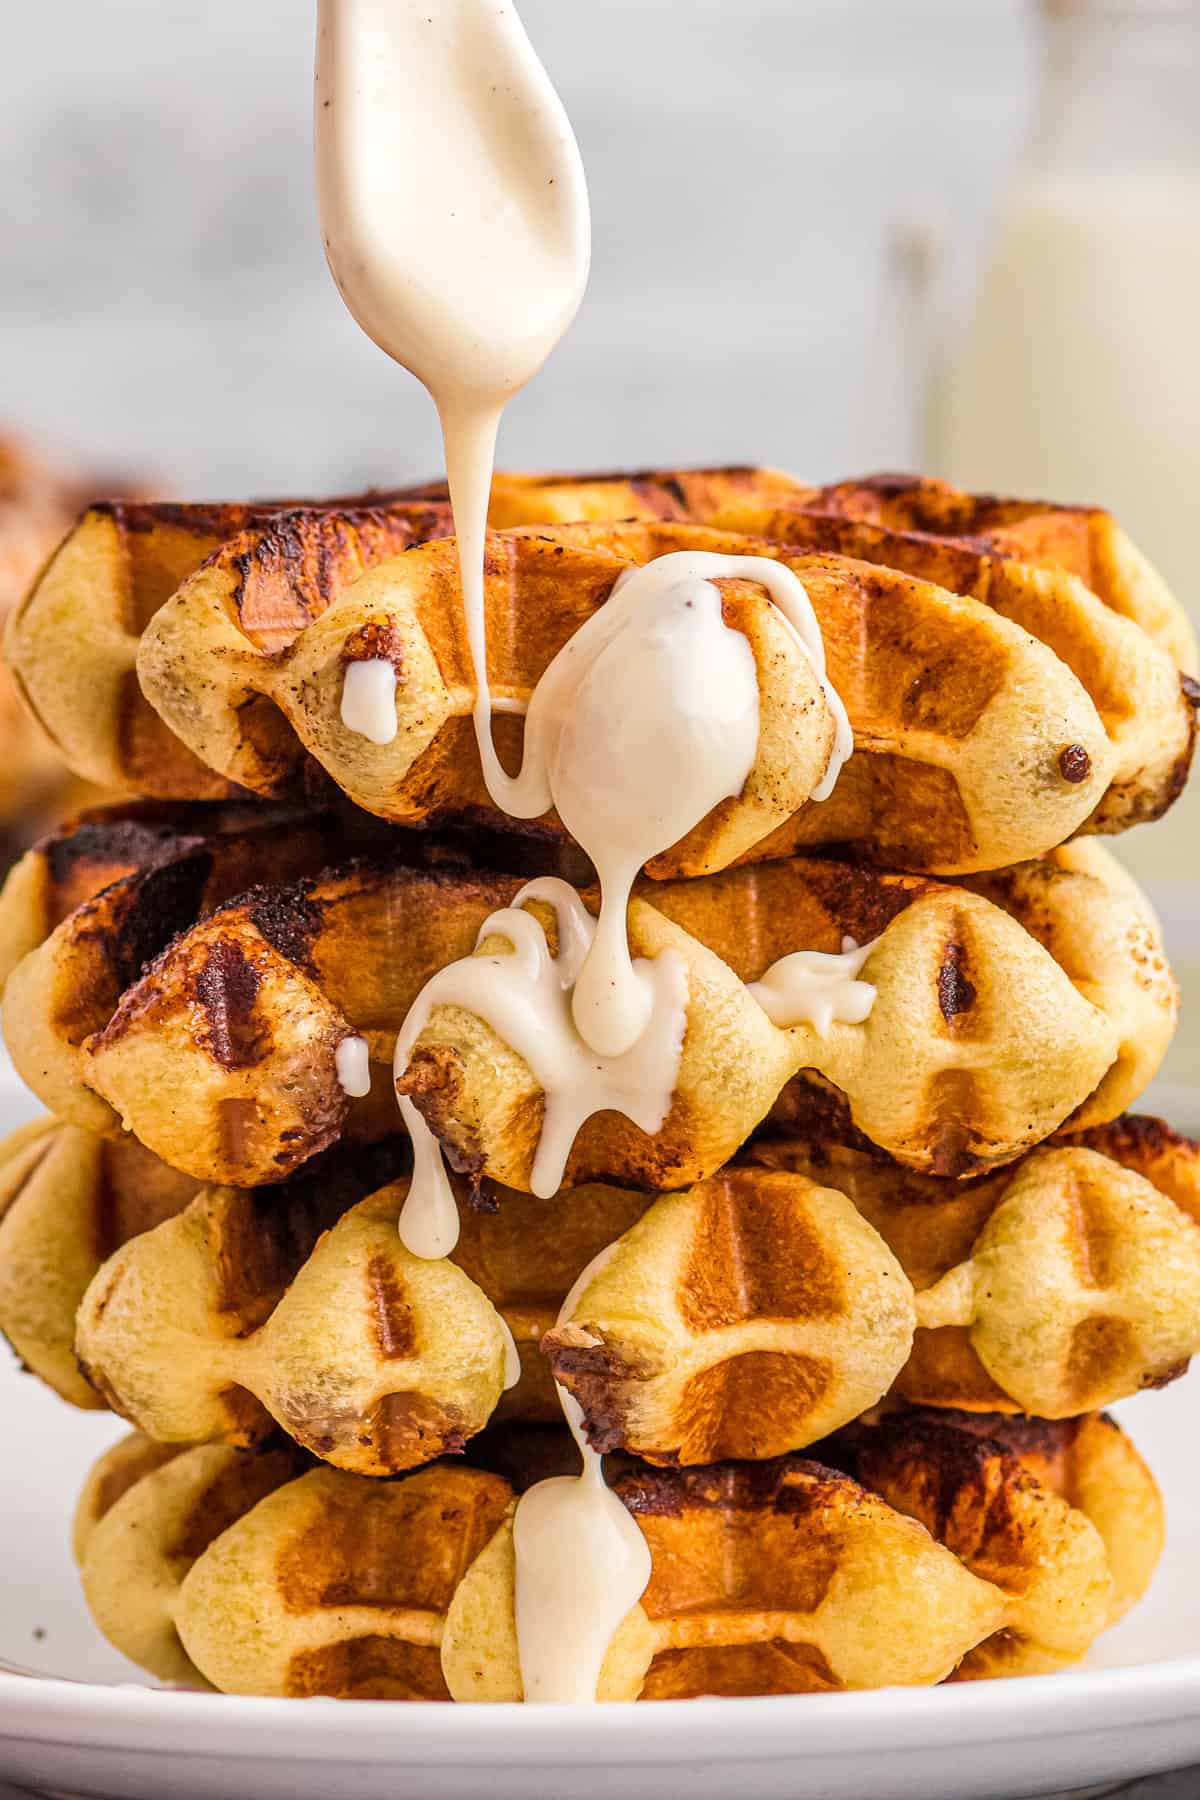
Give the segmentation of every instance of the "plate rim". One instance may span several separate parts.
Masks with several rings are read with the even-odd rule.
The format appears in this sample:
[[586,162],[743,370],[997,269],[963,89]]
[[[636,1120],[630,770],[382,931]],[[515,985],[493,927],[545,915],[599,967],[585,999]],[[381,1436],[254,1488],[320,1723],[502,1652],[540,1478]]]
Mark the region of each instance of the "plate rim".
[[[1200,1654],[1134,1666],[917,1689],[898,1687],[838,1694],[662,1701],[646,1707],[631,1703],[529,1707],[511,1703],[460,1707],[436,1702],[403,1703],[403,1734],[399,1733],[394,1706],[372,1701],[239,1696],[80,1682],[0,1672],[0,1740],[251,1761],[266,1756],[364,1763],[432,1760],[472,1765],[494,1760],[499,1751],[516,1763],[574,1762],[592,1755],[604,1763],[684,1761],[703,1728],[720,1726],[704,1750],[704,1761],[768,1761],[780,1756],[780,1733],[803,1728],[805,1755],[855,1759],[869,1746],[863,1731],[881,1732],[870,1748],[914,1752],[1010,1738],[1015,1727],[1027,1738],[1057,1738],[1191,1720],[1200,1725]],[[200,1726],[214,1724],[215,1705],[227,1736],[218,1750]],[[614,1712],[621,1722],[619,1734],[612,1731]]]

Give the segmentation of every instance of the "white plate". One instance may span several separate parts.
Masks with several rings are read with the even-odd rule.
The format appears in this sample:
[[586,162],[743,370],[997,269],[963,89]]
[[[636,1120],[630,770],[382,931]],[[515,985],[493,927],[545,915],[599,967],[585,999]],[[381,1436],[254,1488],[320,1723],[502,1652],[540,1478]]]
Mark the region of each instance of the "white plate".
[[[68,1410],[0,1353],[0,1412],[4,1460],[0,1500],[0,1661],[30,1675],[0,1674],[0,1775],[11,1781],[122,1800],[476,1800],[526,1800],[538,1794],[561,1800],[696,1800],[733,1795],[754,1800],[1015,1800],[1200,1763],[1200,1466],[1191,1386],[1185,1382],[1120,1409],[1166,1488],[1171,1515],[1168,1553],[1149,1598],[1094,1654],[1085,1671],[1054,1677],[936,1689],[740,1701],[704,1701],[582,1709],[268,1701],[156,1690],[104,1643],[89,1623],[66,1542],[74,1496],[91,1461],[123,1428],[111,1418]],[[37,1110],[15,1096],[0,1074],[0,1129]]]

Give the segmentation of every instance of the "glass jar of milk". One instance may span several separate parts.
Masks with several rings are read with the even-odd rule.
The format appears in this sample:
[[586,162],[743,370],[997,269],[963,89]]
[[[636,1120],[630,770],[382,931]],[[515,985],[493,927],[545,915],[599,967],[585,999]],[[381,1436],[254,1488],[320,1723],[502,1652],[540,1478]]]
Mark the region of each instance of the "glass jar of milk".
[[1185,599],[1196,583],[1193,511],[1200,486],[1200,0],[1043,0],[1047,35],[1046,73],[1030,143],[1003,210],[972,316],[946,360],[934,399],[932,461],[937,470],[971,488],[1107,505]]
[[[1041,0],[1048,40],[1045,76],[1030,142],[1003,208],[972,313],[942,362],[931,393],[929,462],[936,471],[972,489],[1108,506],[1198,617],[1200,589],[1194,516],[1200,494],[1200,0]],[[1161,912],[1184,1000],[1180,1031],[1151,1100],[1184,1128],[1200,1127],[1200,772],[1164,822],[1111,841],[1123,861],[1145,882]]]

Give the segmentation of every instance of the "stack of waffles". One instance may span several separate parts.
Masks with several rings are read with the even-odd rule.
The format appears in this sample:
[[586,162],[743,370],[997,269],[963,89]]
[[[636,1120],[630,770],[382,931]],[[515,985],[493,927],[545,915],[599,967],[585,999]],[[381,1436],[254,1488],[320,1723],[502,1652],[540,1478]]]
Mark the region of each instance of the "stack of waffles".
[[[1074,1663],[1145,1592],[1163,1543],[1163,1508],[1150,1472],[1105,1407],[1181,1375],[1200,1344],[1200,1147],[1133,1110],[1173,1035],[1176,995],[1153,911],[1101,839],[1162,814],[1183,787],[1195,738],[1195,651],[1181,609],[1108,514],[968,496],[938,483],[887,477],[814,490],[773,471],[738,469],[591,478],[497,477],[485,581],[497,743],[510,766],[519,758],[519,708],[551,660],[633,566],[685,549],[782,560],[808,591],[856,746],[829,799],[811,799],[831,751],[813,671],[754,579],[719,580],[724,620],[750,643],[760,683],[759,751],[745,787],[645,870],[627,912],[634,953],[676,952],[688,979],[682,1048],[667,1114],[651,1132],[614,1107],[583,1122],[552,1196],[533,1177],[547,1107],[537,1074],[486,1018],[439,1002],[396,1042],[428,980],[463,957],[516,955],[492,915],[523,903],[555,932],[528,879],[566,879],[595,910],[594,872],[553,814],[520,830],[489,801],[471,728],[474,693],[450,511],[439,489],[296,507],[96,505],[79,519],[13,619],[8,652],[33,711],[78,774],[138,797],[59,830],[17,864],[0,901],[4,1033],[15,1064],[50,1112],[7,1142],[0,1166],[0,1324],[27,1367],[74,1407],[114,1409],[136,1429],[98,1463],[79,1502],[75,1545],[87,1599],[100,1630],[153,1676],[240,1693],[471,1700],[524,1698],[512,1516],[531,1483],[578,1467],[563,1395],[649,1549],[650,1583],[611,1637],[595,1689],[600,1699],[794,1693],[1051,1671]],[[461,1231],[448,1256],[416,1256],[397,1231],[413,1161],[396,1091],[435,1134],[453,1174]],[[859,944],[858,1013],[788,1022],[761,977],[792,952],[842,953]],[[348,668],[389,663],[397,727],[382,743],[342,720]]]

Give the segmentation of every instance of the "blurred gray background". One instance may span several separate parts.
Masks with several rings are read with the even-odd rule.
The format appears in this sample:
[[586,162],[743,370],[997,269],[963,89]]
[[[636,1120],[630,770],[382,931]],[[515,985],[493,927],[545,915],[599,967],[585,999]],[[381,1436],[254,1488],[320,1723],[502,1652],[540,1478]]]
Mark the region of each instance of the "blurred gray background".
[[[1034,106],[1040,46],[1033,0],[521,0],[521,13],[560,88],[582,144],[593,200],[595,257],[590,292],[570,337],[505,418],[500,455],[511,466],[563,468],[732,460],[776,461],[811,479],[918,462],[926,341],[898,298],[904,245],[937,238],[939,290],[965,299]],[[198,497],[330,491],[424,476],[441,462],[432,409],[421,388],[368,343],[344,310],[324,269],[314,217],[310,163],[310,89],[314,7],[306,0],[44,0],[5,19],[7,54],[0,63],[0,416],[103,469],[149,472],[164,492]],[[1193,1004],[1156,1099],[1200,1126],[1200,866],[1200,793],[1165,826],[1121,843],[1161,907]]]
[[[936,203],[950,222],[960,268],[969,263],[1030,111],[1034,54],[1029,7],[1018,0],[522,0],[521,13],[560,88],[581,142],[593,197],[595,258],[590,292],[571,336],[505,423],[502,455],[525,466],[772,459],[816,478],[910,455],[905,372],[889,355],[888,233],[896,221]],[[180,493],[291,492],[418,475],[440,461],[426,396],[365,340],[343,309],[324,268],[314,218],[309,157],[313,6],[302,0],[44,0],[5,19],[7,53],[0,63],[1,412],[107,464],[144,464]]]

